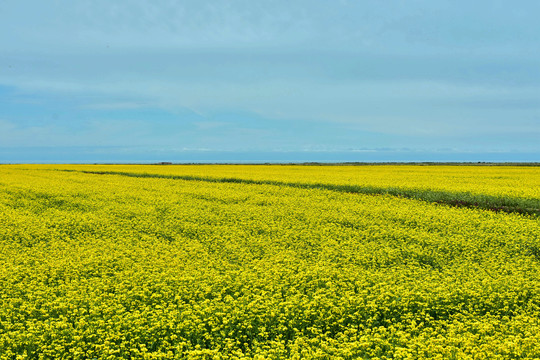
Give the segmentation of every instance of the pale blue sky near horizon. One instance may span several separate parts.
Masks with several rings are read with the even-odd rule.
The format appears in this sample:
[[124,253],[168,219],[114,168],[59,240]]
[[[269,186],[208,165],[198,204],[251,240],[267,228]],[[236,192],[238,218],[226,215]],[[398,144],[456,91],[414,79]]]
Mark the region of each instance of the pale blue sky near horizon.
[[534,1],[325,1],[151,1],[109,2],[3,0],[0,4],[0,162],[248,161],[540,161],[540,23],[536,19],[540,11],[540,2]]

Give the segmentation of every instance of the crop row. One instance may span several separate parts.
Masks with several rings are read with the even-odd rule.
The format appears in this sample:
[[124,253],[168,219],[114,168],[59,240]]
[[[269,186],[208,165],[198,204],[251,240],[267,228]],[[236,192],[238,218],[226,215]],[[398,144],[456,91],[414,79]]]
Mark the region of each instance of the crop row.
[[[391,165],[335,166],[261,165],[176,165],[162,166],[140,165],[34,165],[30,168],[51,169],[66,169],[82,171],[115,172],[156,175],[191,176],[196,178],[233,179],[257,181],[273,181],[283,183],[321,184],[359,186],[379,188],[393,188],[451,192],[465,194],[540,200],[540,167],[504,166],[425,166]],[[19,167],[27,168],[31,165],[20,165]]]

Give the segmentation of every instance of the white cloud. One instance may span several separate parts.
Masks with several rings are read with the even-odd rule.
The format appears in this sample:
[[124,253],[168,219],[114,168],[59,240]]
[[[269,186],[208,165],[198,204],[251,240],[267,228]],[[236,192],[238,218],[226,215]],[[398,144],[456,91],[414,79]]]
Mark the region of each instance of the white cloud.
[[[324,121],[327,134],[336,127],[336,139],[328,141],[323,147],[341,146],[347,128],[353,133],[370,132],[389,136],[383,141],[404,145],[429,146],[445,140],[447,145],[454,141],[465,147],[471,136],[502,137],[501,147],[527,138],[525,146],[538,146],[526,136],[537,133],[540,84],[538,39],[540,26],[535,17],[540,5],[529,0],[519,7],[501,2],[418,1],[384,3],[376,1],[340,2],[219,0],[214,2],[140,0],[123,3],[101,0],[89,2],[58,1],[48,2],[8,0],[0,3],[0,85],[11,86],[30,97],[11,101],[27,101],[29,106],[54,103],[57,108],[72,107],[74,123],[93,124],[84,134],[76,134],[58,121],[38,119],[39,114],[33,113],[24,130],[16,126],[15,114],[1,113],[2,143],[92,143],[92,138],[102,138],[105,145],[122,139],[128,144],[166,141],[172,147],[178,134],[144,136],[152,129],[152,121],[124,123],[128,118],[99,119],[98,123],[88,122],[88,115],[95,111],[114,113],[151,108],[172,112],[187,109],[199,115],[201,121],[188,131],[182,140],[195,148],[219,139],[222,121],[210,118],[218,113],[250,114],[252,123],[262,123],[267,129],[255,129],[235,124],[238,136],[244,138],[277,136],[303,130],[294,123],[315,127]],[[312,147],[325,140],[315,129],[301,146]],[[121,137],[121,128],[129,125],[134,130]],[[266,146],[287,147],[266,139]],[[232,131],[224,135],[237,142]],[[513,134],[511,140],[503,140],[505,134]]]

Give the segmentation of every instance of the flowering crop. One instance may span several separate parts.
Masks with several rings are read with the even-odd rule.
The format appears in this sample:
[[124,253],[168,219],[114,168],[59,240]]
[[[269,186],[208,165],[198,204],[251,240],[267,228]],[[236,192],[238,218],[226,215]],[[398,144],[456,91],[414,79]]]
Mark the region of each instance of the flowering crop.
[[[160,177],[142,177],[86,173],[80,171],[190,175],[194,177],[241,178],[336,184],[359,180],[342,174],[364,171],[350,167],[208,166],[165,167],[145,166],[0,166],[0,359],[50,358],[159,359],[417,359],[421,358],[480,359],[540,358],[540,223],[535,216],[453,207],[387,195],[374,195],[264,183],[220,182]],[[537,184],[537,168],[468,168],[455,174],[456,181],[446,180],[449,175],[437,167],[408,167],[409,175],[384,183],[382,175],[373,175],[371,182],[386,186],[421,187],[422,177],[431,178],[431,185],[437,189],[538,200],[538,189],[529,189],[525,184]]]
[[360,185],[389,188],[436,190],[531,199],[540,199],[540,167],[507,166],[434,166],[393,165],[349,166],[318,166],[284,165],[265,166],[259,165],[184,165],[163,166],[135,165],[41,165],[42,168],[57,169],[73,169],[81,171],[94,171],[139,173],[217,178],[241,179],[259,181],[263,180],[290,183],[348,185]]
[[94,173],[110,173],[135,177],[158,177],[191,180],[201,180],[219,182],[236,182],[252,184],[268,184],[306,188],[320,188],[338,191],[372,194],[385,194],[454,205],[488,209],[500,211],[525,213],[540,216],[540,167],[506,166],[406,166],[402,165],[386,166],[314,166],[200,165],[155,166],[111,165],[99,166],[93,165],[71,166],[47,165],[45,169]]

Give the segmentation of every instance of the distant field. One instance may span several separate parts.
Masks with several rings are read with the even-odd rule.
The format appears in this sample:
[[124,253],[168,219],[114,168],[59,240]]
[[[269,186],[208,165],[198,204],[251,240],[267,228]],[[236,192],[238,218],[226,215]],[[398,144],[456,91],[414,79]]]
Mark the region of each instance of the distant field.
[[4,165],[0,167],[0,359],[36,358],[95,359],[374,359],[505,359],[540,358],[540,167],[411,166],[339,166],[188,165],[174,166],[126,165]]
[[514,211],[540,215],[540,167],[500,166],[418,166],[396,165],[382,166],[378,165],[366,166],[302,166],[276,165],[272,166],[254,165],[185,165],[163,166],[135,165],[93,165],[65,166],[43,165],[42,169],[49,169],[101,173],[113,173],[136,177],[160,177],[176,179],[224,182],[237,182],[251,184],[268,184],[308,188],[319,188],[347,192],[374,194],[388,194],[434,202],[507,211]]

